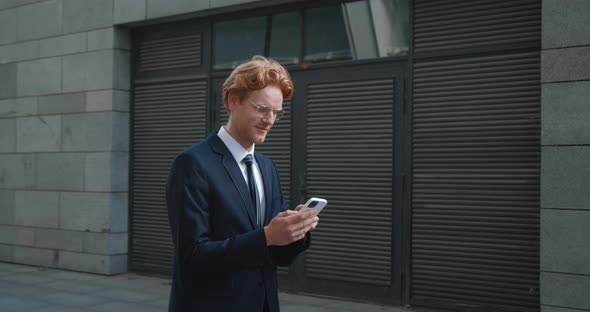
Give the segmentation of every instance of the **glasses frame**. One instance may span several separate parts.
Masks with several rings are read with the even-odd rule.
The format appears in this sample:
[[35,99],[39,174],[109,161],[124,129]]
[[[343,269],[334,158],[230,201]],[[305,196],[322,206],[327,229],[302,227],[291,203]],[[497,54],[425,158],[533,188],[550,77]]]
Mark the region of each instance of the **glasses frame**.
[[272,112],[273,117],[275,121],[281,119],[286,113],[285,109],[273,110],[266,106],[260,105],[257,104],[248,98],[247,101],[253,105],[256,110],[256,111],[260,116],[264,116],[270,112]]

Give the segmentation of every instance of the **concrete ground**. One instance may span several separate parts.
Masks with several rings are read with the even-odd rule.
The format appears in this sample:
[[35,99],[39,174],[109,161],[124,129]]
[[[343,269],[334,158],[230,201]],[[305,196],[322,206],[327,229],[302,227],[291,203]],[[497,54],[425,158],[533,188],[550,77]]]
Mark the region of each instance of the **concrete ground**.
[[[30,312],[144,312],[167,311],[170,280],[166,279],[144,276],[131,273],[111,277],[99,275],[5,263],[0,262],[0,311],[5,312],[25,311]],[[298,311],[313,312],[328,312],[345,311],[374,312],[378,311],[395,312],[408,312],[408,310],[397,307],[392,307],[307,296],[280,293],[281,312],[294,312]]]

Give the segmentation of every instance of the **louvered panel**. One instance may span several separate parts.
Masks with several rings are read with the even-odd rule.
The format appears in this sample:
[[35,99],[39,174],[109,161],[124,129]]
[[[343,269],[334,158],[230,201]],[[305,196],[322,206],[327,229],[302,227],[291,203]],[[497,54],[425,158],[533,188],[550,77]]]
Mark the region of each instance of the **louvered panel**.
[[307,150],[306,167],[306,182],[310,195],[328,198],[329,206],[322,212],[321,225],[314,232],[314,243],[305,256],[305,273],[307,277],[330,280],[343,281],[375,285],[391,285],[392,215],[393,89],[394,83],[392,79],[308,84],[306,127]]
[[172,268],[173,246],[170,234],[165,198],[165,186],[171,162],[178,153],[187,147],[204,139],[206,135],[207,97],[207,81],[196,81],[135,85],[134,99],[132,171],[131,240],[130,265],[132,269],[162,273],[170,273]]
[[[156,39],[144,40],[139,43],[138,52],[138,67],[140,71],[166,70],[179,68],[196,67],[201,66],[202,37],[200,33],[178,36],[174,36]],[[149,95],[150,91],[142,96]],[[166,90],[169,92],[174,90]]]
[[540,43],[541,17],[541,1],[535,0],[523,0],[519,1],[503,0],[479,0],[469,1],[447,0],[414,0],[414,49],[416,53],[454,51],[460,53],[465,53],[466,49],[476,48],[493,47],[501,45],[526,44],[536,44]]
[[[413,303],[441,302],[453,305],[486,306],[508,311],[539,311],[539,185],[540,151],[540,80],[539,52],[513,53],[492,56],[418,62],[414,65],[413,112],[412,269],[412,284],[411,291]],[[417,6],[423,13],[431,9]],[[442,5],[451,1],[437,1]],[[477,1],[483,5],[486,1]]]

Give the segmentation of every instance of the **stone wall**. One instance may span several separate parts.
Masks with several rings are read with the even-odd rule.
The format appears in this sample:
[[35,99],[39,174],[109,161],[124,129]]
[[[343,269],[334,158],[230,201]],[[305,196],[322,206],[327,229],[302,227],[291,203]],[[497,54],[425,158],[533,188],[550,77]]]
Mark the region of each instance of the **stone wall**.
[[541,67],[542,89],[542,135],[541,190],[541,303],[543,312],[561,312],[590,311],[590,93],[590,0],[543,0],[542,61]]

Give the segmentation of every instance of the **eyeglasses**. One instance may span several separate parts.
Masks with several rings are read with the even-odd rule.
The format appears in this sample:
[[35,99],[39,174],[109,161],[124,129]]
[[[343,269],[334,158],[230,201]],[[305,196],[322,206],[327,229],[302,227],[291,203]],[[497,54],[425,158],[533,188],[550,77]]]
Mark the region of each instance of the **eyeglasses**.
[[282,116],[283,117],[286,112],[285,110],[281,109],[277,110],[273,110],[266,106],[259,105],[255,103],[251,100],[247,99],[256,109],[257,113],[261,116],[265,116],[266,115],[271,111],[275,120],[279,120]]

